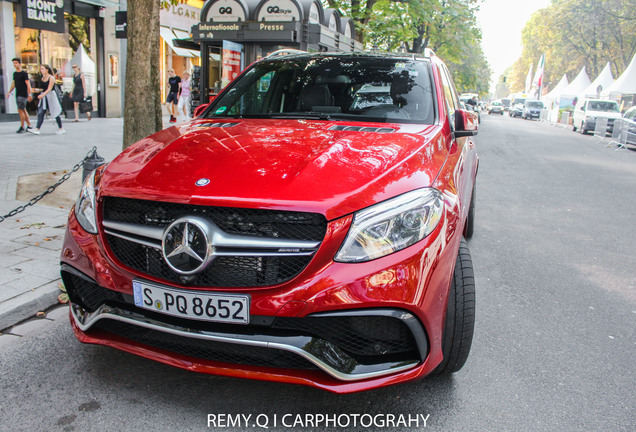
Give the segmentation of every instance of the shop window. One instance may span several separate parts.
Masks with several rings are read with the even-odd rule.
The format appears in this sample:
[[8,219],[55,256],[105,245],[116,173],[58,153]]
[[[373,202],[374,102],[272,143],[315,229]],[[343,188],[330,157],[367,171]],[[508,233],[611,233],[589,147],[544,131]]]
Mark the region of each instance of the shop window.
[[[14,27],[15,49],[16,56],[21,58],[24,69],[29,73],[33,87],[39,87],[41,83],[40,65],[47,64],[56,71],[57,82],[62,89],[63,93],[72,93],[73,87],[73,72],[72,65],[76,63],[80,66],[88,89],[88,93],[96,101],[97,77],[96,59],[92,49],[96,44],[96,30],[95,19],[65,13],[65,33],[60,33],[19,27],[14,14]],[[35,112],[37,104],[37,98],[27,106],[28,111]],[[69,109],[68,105],[65,109]]]

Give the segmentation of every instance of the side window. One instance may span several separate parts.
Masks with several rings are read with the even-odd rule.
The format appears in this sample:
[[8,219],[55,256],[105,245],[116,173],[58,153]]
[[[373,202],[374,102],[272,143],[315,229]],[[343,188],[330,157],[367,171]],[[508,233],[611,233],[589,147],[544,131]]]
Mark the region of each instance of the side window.
[[456,109],[460,108],[459,100],[449,73],[445,66],[439,66],[439,71],[446,101],[449,110],[449,114],[453,115]]

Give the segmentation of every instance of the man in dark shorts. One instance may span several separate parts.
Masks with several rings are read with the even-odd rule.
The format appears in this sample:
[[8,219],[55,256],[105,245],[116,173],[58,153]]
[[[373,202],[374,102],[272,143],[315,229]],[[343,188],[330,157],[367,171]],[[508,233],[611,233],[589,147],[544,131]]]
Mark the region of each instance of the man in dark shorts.
[[13,75],[13,81],[7,95],[7,100],[15,87],[16,93],[16,99],[18,111],[20,118],[20,128],[15,132],[22,133],[32,128],[26,108],[26,103],[32,99],[31,94],[32,92],[28,73],[22,69],[21,60],[20,58],[13,58],[12,60],[15,71]]
[[178,98],[179,86],[181,79],[179,76],[175,75],[174,70],[170,69],[168,71],[169,77],[168,82],[169,88],[169,92],[167,96],[166,102],[168,111],[171,114],[169,122],[176,122],[176,109],[178,102]]

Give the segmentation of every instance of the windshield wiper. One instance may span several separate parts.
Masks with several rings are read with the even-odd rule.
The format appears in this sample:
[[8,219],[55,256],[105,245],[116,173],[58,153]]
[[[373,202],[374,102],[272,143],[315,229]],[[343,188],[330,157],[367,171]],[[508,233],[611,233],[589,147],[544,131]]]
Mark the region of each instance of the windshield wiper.
[[281,113],[268,113],[269,118],[281,118],[304,119],[309,118],[313,119],[326,120],[332,120],[332,116],[330,114],[319,112],[285,112]]

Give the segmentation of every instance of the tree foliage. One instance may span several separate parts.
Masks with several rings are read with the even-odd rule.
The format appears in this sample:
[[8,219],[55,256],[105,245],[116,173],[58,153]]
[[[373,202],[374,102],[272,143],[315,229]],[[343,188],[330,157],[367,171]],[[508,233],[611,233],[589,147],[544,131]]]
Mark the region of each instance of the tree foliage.
[[525,77],[530,65],[537,62],[542,53],[546,55],[544,82],[554,86],[565,73],[571,81],[584,65],[591,79],[595,78],[609,61],[613,77],[618,77],[625,69],[636,52],[636,10],[632,1],[622,0],[553,0],[549,6],[536,12],[524,27],[522,33],[522,54],[513,67],[511,86],[513,92],[522,90],[525,84]]
[[443,58],[452,74],[459,91],[467,91],[487,94],[490,70],[481,47],[481,32],[477,25],[475,15],[482,0],[366,0],[326,0],[329,7],[336,8],[355,21],[359,41],[364,42],[366,49],[376,49],[391,52],[400,51],[421,54],[426,48],[430,48]]

